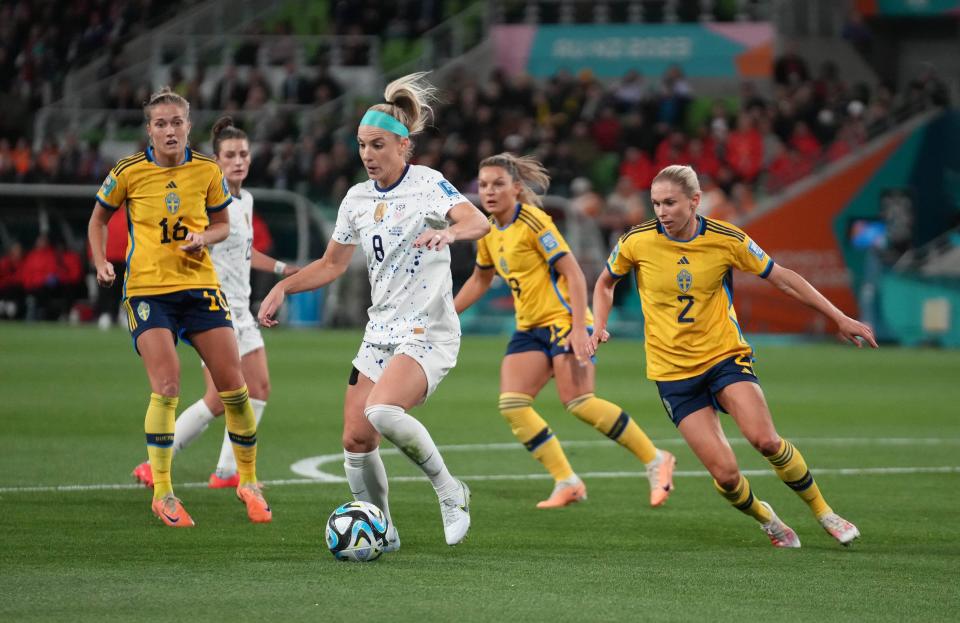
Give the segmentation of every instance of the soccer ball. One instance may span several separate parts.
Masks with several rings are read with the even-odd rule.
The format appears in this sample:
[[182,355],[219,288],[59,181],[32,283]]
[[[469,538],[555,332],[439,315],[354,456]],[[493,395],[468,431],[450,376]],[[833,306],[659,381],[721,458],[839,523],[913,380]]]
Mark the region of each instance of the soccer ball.
[[373,504],[361,501],[351,501],[336,508],[329,517],[326,527],[326,544],[336,559],[360,562],[373,561],[380,557],[386,544],[386,534],[388,527],[388,522],[383,512]]

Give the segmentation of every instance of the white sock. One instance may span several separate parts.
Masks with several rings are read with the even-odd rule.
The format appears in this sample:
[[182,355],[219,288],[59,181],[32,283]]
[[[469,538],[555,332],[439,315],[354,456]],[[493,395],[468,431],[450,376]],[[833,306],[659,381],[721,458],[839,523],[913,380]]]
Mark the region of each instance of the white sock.
[[215,416],[202,399],[189,406],[176,420],[174,442],[173,446],[175,454],[186,448],[196,440],[208,427]]
[[[229,434],[225,426],[224,437],[215,474],[220,478],[225,479],[231,477],[237,473],[237,466],[232,444],[229,437]],[[266,401],[250,398],[250,402],[254,411],[256,424],[258,429],[266,403]]]
[[430,480],[440,500],[450,496],[457,490],[458,483],[451,475],[445,466],[443,459],[426,428],[417,420],[405,412],[401,407],[390,405],[378,404],[366,408],[365,413],[372,425],[422,470]]
[[344,468],[351,492],[356,500],[368,502],[376,506],[382,510],[388,520],[392,523],[388,500],[389,487],[386,472],[378,447],[370,452],[352,452],[344,449]]

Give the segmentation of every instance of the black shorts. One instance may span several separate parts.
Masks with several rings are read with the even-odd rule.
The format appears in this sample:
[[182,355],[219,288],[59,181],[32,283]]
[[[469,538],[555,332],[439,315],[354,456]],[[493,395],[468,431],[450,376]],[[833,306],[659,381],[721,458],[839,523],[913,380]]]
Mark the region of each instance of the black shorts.
[[180,338],[189,344],[189,335],[218,327],[233,327],[232,318],[226,299],[218,289],[199,288],[180,291],[166,294],[145,296],[133,296],[125,299],[124,305],[128,318],[128,325],[133,341],[134,349],[139,353],[137,346],[137,338],[145,331],[156,328],[166,328],[173,333],[175,344]]
[[659,394],[669,417],[677,427],[688,414],[709,406],[720,411],[726,412],[716,399],[716,393],[726,386],[737,382],[746,381],[760,384],[753,370],[753,359],[748,355],[738,355],[725,360],[715,365],[705,372],[695,377],[673,381],[656,381]]

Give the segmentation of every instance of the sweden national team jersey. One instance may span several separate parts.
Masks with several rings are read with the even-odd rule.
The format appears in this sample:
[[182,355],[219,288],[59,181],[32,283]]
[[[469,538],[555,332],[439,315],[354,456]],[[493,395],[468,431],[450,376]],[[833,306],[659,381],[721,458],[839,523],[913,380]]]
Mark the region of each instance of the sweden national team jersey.
[[[518,203],[513,221],[501,230],[494,218],[490,217],[491,231],[478,242],[477,263],[481,268],[493,268],[512,290],[515,307],[517,329],[523,331],[531,328],[558,325],[570,326],[572,316],[566,279],[555,271],[554,263],[571,250],[548,214],[535,206]],[[586,325],[592,325],[593,321],[591,311],[586,309]]]
[[96,197],[97,201],[109,210],[117,210],[125,201],[128,220],[128,250],[124,289],[124,297],[157,295],[197,288],[218,288],[218,279],[207,248],[198,255],[189,254],[179,249],[189,232],[202,232],[209,224],[208,213],[224,209],[232,200],[220,169],[214,160],[186,149],[184,162],[174,167],[164,167],[156,164],[151,146],[146,151],[119,161],[106,178]]
[[740,229],[728,223],[698,216],[700,225],[694,237],[685,241],[669,238],[655,218],[635,226],[622,236],[608,259],[607,268],[615,278],[626,276],[631,270],[635,272],[645,320],[645,344],[648,378],[658,381],[674,381],[693,377],[705,372],[714,365],[732,356],[751,356],[753,351],[742,335],[733,305],[732,267],[767,278],[774,265],[773,260]]

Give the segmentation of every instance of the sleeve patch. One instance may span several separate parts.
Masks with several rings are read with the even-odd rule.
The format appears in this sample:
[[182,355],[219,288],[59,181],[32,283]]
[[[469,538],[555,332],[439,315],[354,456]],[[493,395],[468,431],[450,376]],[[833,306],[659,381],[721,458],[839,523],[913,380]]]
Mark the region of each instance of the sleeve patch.
[[116,187],[117,181],[111,172],[105,179],[100,190],[101,195],[108,197],[113,191]]
[[559,243],[558,242],[552,233],[548,231],[538,237],[541,244],[545,251],[549,253],[559,247]]
[[225,196],[230,196],[230,193],[228,185],[225,178],[221,178],[222,185],[222,189]]
[[436,183],[439,184],[438,185],[448,197],[452,197],[456,196],[460,194],[458,190],[449,182],[444,179]]
[[749,251],[754,255],[760,260],[764,259],[765,254],[763,250],[753,241],[751,240],[749,247]]

